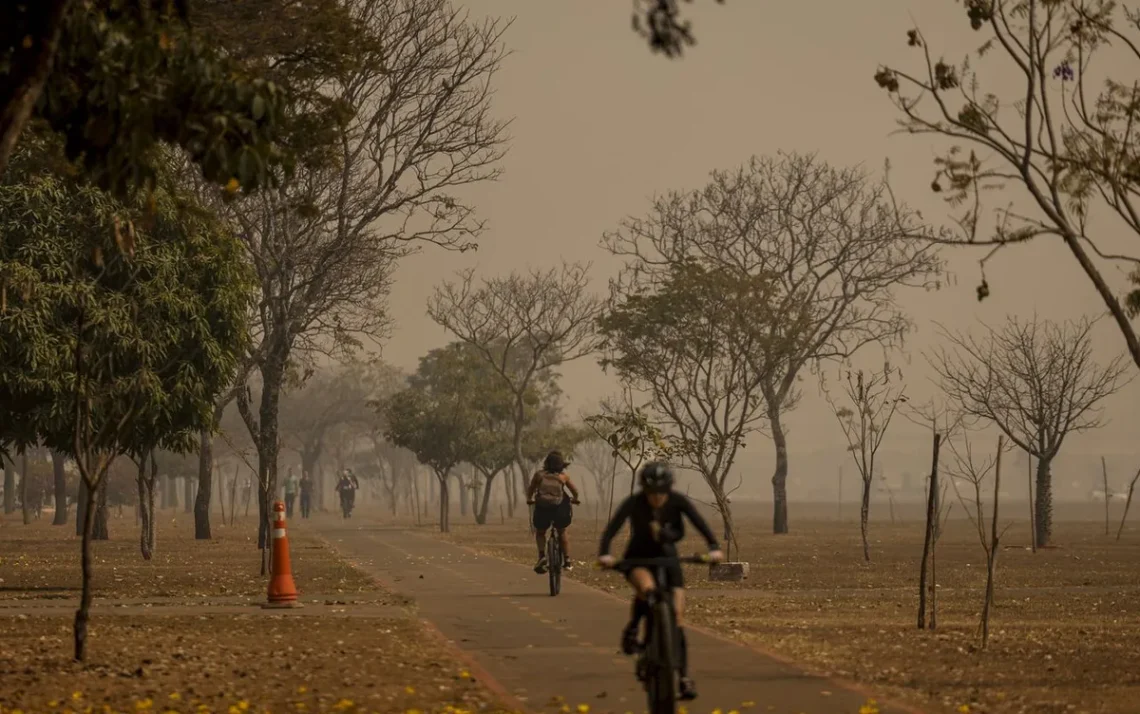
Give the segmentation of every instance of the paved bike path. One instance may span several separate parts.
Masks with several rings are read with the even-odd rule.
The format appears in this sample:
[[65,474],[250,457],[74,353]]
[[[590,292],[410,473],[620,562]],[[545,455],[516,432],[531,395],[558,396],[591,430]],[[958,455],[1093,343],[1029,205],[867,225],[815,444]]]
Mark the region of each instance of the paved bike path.
[[[398,528],[333,526],[323,529],[327,538],[342,554],[417,603],[419,612],[529,710],[557,712],[563,702],[574,712],[578,704],[587,704],[593,714],[645,711],[645,694],[633,678],[633,659],[621,656],[617,646],[620,629],[628,616],[628,605],[616,598],[576,582],[564,579],[561,595],[549,597],[546,576],[538,576],[528,568]],[[690,629],[688,636],[692,676],[696,678],[701,697],[686,707],[693,714],[717,710],[782,714],[856,714],[868,697],[830,680],[811,675],[742,645]],[[902,714],[911,710],[879,704],[883,714]]]

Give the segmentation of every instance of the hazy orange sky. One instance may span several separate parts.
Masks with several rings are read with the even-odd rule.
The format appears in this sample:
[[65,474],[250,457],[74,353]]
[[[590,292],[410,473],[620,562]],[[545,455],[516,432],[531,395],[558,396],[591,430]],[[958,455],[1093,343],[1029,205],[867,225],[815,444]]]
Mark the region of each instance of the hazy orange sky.
[[[816,0],[731,0],[725,5],[699,0],[689,10],[700,43],[678,62],[652,55],[630,28],[630,2],[614,0],[470,0],[472,13],[516,18],[505,39],[512,52],[497,79],[496,112],[514,121],[505,177],[471,193],[489,227],[476,254],[456,255],[432,251],[405,261],[391,300],[397,327],[383,354],[390,362],[412,370],[421,354],[449,338],[425,316],[425,302],[434,284],[466,266],[490,275],[564,260],[593,262],[599,292],[617,265],[598,245],[600,236],[626,215],[643,213],[653,192],[700,187],[712,169],[733,167],[751,156],[784,150],[815,151],[834,165],[862,164],[876,173],[890,157],[893,183],[901,198],[932,217],[945,212],[928,188],[935,149],[929,139],[894,135],[896,112],[871,78],[879,63],[913,67],[921,59],[906,47],[905,32],[917,22],[938,54],[957,60],[980,44],[979,36],[970,32],[961,5],[951,0],[865,0],[859,3]],[[974,298],[979,254],[961,250],[947,254],[960,282],[934,293],[908,292],[902,298],[917,326],[903,357],[912,395],[921,398],[932,394],[921,352],[931,340],[935,320],[951,328],[967,328],[977,320],[1000,321],[1009,313],[1028,315],[1034,310],[1053,319],[1104,313],[1102,304],[1063,246],[1043,243],[1009,252],[988,267],[993,296],[980,305]],[[1073,439],[1067,449],[1092,454],[1133,451],[1139,387],[1133,385],[1110,401],[1108,427]],[[803,402],[790,419],[793,469],[797,453],[841,444],[843,435],[810,381]],[[590,406],[616,388],[590,360],[564,368],[571,415]],[[1119,333],[1106,321],[1099,326],[1097,349],[1104,359],[1124,349]],[[889,440],[893,449],[905,449],[920,430],[902,422]],[[753,441],[748,454],[767,471],[771,448]],[[756,482],[760,493],[767,491],[767,474]]]

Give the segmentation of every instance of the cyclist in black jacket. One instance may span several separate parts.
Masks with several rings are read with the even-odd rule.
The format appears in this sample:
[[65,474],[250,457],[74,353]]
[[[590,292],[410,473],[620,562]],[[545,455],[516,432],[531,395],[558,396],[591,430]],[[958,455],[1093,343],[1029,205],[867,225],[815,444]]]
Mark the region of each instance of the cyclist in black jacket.
[[[642,490],[624,500],[608,524],[601,538],[598,562],[604,566],[612,566],[617,561],[610,553],[612,541],[625,521],[631,521],[631,535],[622,559],[674,557],[678,554],[675,544],[684,537],[684,518],[688,519],[707,541],[710,562],[719,562],[723,556],[715,536],[706,522],[687,497],[673,490],[674,475],[669,465],[652,461],[640,470],[639,479]],[[658,587],[653,572],[644,567],[635,567],[628,572],[627,579],[635,591],[631,619],[622,634],[622,651],[632,655],[638,647],[638,632],[641,621],[648,612],[647,594]],[[679,640],[680,695],[684,700],[696,698],[695,686],[688,674],[687,647],[683,628],[684,596],[683,572],[678,561],[665,569],[668,586],[672,588]]]

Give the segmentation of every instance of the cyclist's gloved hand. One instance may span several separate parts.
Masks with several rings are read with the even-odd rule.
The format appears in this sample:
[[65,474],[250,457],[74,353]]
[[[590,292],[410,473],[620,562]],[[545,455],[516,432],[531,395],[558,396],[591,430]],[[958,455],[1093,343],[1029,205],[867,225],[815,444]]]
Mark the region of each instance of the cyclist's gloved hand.
[[613,555],[606,554],[608,555],[602,555],[598,557],[598,563],[602,566],[608,568],[613,566],[617,561]]
[[724,553],[720,549],[716,549],[709,552],[708,555],[709,561],[712,563],[718,563],[724,561]]

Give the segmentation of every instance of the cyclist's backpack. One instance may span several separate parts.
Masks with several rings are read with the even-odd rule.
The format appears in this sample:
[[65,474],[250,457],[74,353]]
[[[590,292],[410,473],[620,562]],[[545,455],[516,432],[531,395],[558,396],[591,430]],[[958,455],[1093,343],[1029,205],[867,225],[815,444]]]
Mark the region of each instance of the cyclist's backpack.
[[564,497],[563,486],[563,481],[559,478],[560,474],[554,474],[544,471],[539,473],[540,479],[536,494],[536,502],[543,505],[552,506],[556,506],[562,503]]

